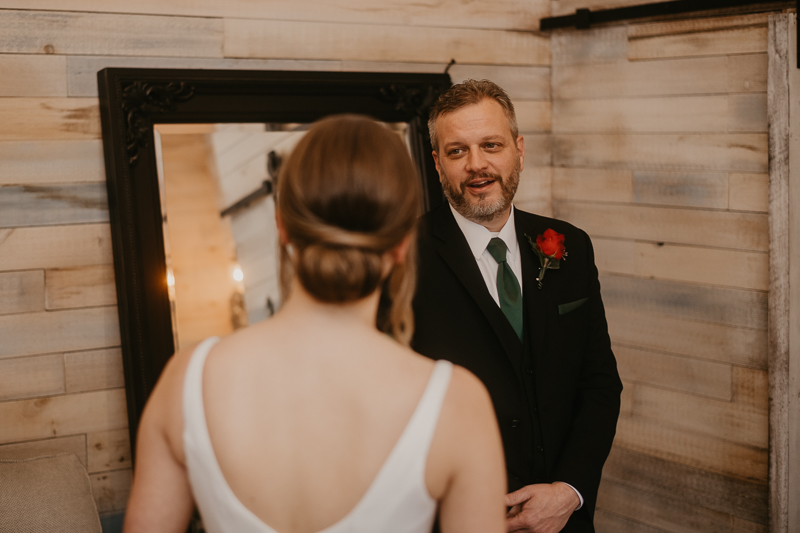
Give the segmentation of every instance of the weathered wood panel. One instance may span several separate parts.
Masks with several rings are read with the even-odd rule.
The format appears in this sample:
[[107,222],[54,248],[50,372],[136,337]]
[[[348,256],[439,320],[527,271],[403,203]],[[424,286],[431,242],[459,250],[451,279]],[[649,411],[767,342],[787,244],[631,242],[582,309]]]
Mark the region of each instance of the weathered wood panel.
[[54,269],[46,270],[46,306],[49,310],[72,308],[113,305],[117,303],[113,266],[109,265],[97,265],[95,266]]
[[441,62],[443,67],[453,58],[459,63],[478,63],[546,66],[550,64],[550,42],[547,36],[524,32],[396,26],[372,26],[356,24],[337,24],[235,19],[225,19],[224,57],[254,58],[339,59],[344,60]]
[[547,216],[542,210],[550,211],[551,183],[551,167],[536,167],[530,168],[526,167],[521,174],[519,186],[514,199],[514,204],[521,209],[526,210],[530,210],[523,206],[536,207],[535,213]]
[[553,168],[553,200],[560,200],[629,203],[633,202],[633,173],[629,170],[581,168]]
[[14,98],[12,99],[0,99],[0,141],[31,140],[43,141],[50,140],[84,140],[100,138],[100,122],[98,100],[91,98]]
[[767,365],[767,336],[764,330],[747,329],[671,317],[661,314],[649,314],[636,309],[620,308],[609,306],[607,301],[606,310],[610,335],[613,342],[658,351],[684,355],[743,366],[766,371]]
[[[156,0],[143,0],[133,4],[123,0],[104,0],[101,5],[102,12],[171,15],[198,17],[215,17],[332,22],[356,22],[364,24],[385,24],[388,19],[399,24],[417,26],[466,27],[529,30],[537,29],[539,19],[550,12],[550,0],[499,0],[490,4],[477,0],[448,0],[431,3],[411,3],[401,0],[383,0],[379,3],[369,0],[271,0],[267,2],[254,2],[250,0],[229,0],[222,2],[215,0],[172,0],[167,2]],[[64,0],[9,0],[2,3],[7,8],[46,10],[64,10]],[[98,11],[98,3],[94,0],[72,0],[68,3],[72,11]]]
[[56,311],[0,316],[0,357],[18,356],[59,352],[85,350],[117,346],[120,342],[118,317],[116,306],[72,310]]
[[46,356],[13,358],[0,360],[0,401],[52,395],[64,393],[64,367],[61,355],[50,355]]
[[105,182],[106,177],[103,162],[102,142],[98,140],[81,141],[69,140],[53,141],[38,140],[34,141],[20,141],[0,142],[0,159],[3,163],[0,167],[0,185],[87,182]]
[[692,394],[700,395],[727,401],[732,399],[732,369],[730,365],[687,357],[638,349],[614,343],[613,347],[621,377],[628,380]]
[[768,451],[699,434],[667,427],[660,423],[633,417],[621,417],[618,422],[615,444],[622,447],[658,458],[679,463],[722,475],[749,481],[766,483],[768,466]]
[[61,437],[24,442],[20,443],[6,444],[0,446],[0,458],[7,459],[25,458],[40,455],[48,455],[54,453],[72,453],[76,455],[85,468],[87,466],[86,435],[75,435],[73,436]]
[[636,38],[675,34],[681,34],[701,32],[712,32],[716,30],[757,26],[767,26],[769,13],[755,13],[751,14],[716,17],[706,17],[686,18],[668,21],[628,25],[628,34],[630,38]]
[[97,507],[99,513],[104,513],[125,508],[129,497],[132,480],[132,470],[126,469],[124,470],[110,471],[91,475],[90,479],[92,486],[92,491]]
[[0,272],[0,315],[31,312],[44,310],[44,273],[40,270],[32,271]]
[[108,224],[86,224],[82,225],[0,229],[0,270],[14,270],[48,268],[64,268],[80,266],[111,264],[112,260],[110,228]]
[[554,134],[553,139],[554,165],[560,167],[603,167],[675,171],[698,170],[726,170],[742,172],[767,172],[767,136],[763,134],[664,134],[654,135],[598,134]]
[[[595,531],[598,533],[670,533],[666,530],[653,527],[637,520],[633,520],[608,512],[601,508],[596,508],[594,518]],[[600,492],[603,493],[603,485],[601,484]]]
[[634,392],[633,416],[655,421],[669,427],[744,444],[757,448],[768,448],[768,416],[766,411],[745,405],[668,390],[641,384]]
[[[628,38],[626,28],[618,26],[605,28],[577,31],[552,31],[552,66],[576,65],[594,63],[610,63],[623,60],[627,57]],[[554,96],[559,97],[558,92]]]
[[769,209],[769,175],[760,173],[729,173],[729,207],[731,210],[754,211],[767,213]]
[[470,65],[457,63],[450,68],[449,73],[454,83],[460,83],[467,79],[489,79],[500,85],[514,102],[525,100],[544,100],[549,101],[551,97],[551,69],[547,67],[513,67],[502,65]]
[[534,167],[551,167],[552,153],[551,139],[549,134],[541,134],[529,133],[524,135],[525,148],[524,152],[525,156],[524,161],[525,168]]
[[713,31],[648,37],[639,37],[631,38],[628,45],[628,56],[631,60],[736,54],[755,53],[767,52],[767,25],[763,25],[728,29],[721,29]]
[[0,227],[16,227],[108,222],[109,218],[107,192],[105,183],[78,183],[72,184],[21,185],[10,185],[0,186]]
[[605,63],[568,66],[555,63],[552,69],[553,93],[557,99],[621,98],[627,97],[712,94],[725,94],[729,92],[766,92],[766,54],[750,54],[738,56],[724,56],[646,61]]
[[651,132],[655,133],[672,132],[727,132],[728,114],[728,96],[686,96],[665,98],[632,98],[597,100],[555,100],[553,104],[553,133],[578,133],[601,132],[619,133],[628,132]]
[[624,448],[613,447],[603,471],[604,480],[609,480],[663,496],[677,498],[705,508],[728,514],[742,519],[760,523],[766,523],[768,515],[766,486],[762,483],[754,483],[728,477],[628,450]]
[[128,429],[120,429],[86,434],[86,444],[88,456],[88,464],[87,469],[89,473],[104,472],[112,470],[128,469],[132,468],[130,442]]
[[603,299],[609,307],[619,308],[651,314],[661,314],[678,318],[746,328],[765,330],[767,325],[767,294],[763,292],[728,288],[715,287],[611,275],[600,275]]
[[[105,68],[115,67],[120,68],[161,68],[184,69],[219,69],[223,70],[236,69],[242,70],[337,71],[343,67],[340,61],[278,59],[264,60],[204,58],[172,57],[135,57],[113,56],[69,56],[67,60],[68,95],[74,97],[98,97],[97,72]],[[441,66],[437,64],[434,72],[442,72]]]
[[66,57],[41,55],[37,56],[23,55],[1,54],[0,59],[0,97],[67,97],[66,72]]
[[106,349],[68,353],[64,354],[65,381],[67,393],[73,393],[124,387],[124,380],[121,348]]
[[731,533],[768,533],[768,526],[764,524],[755,523],[737,518],[733,516],[731,527]]
[[127,427],[126,403],[124,388],[111,390],[74,394],[44,398],[0,402],[0,418],[4,421],[0,427],[0,442],[15,442],[82,433],[103,431]]
[[551,128],[551,106],[550,102],[538,101],[516,101],[515,108],[519,130],[522,134],[526,133],[549,132]]
[[728,132],[767,132],[768,127],[767,112],[767,97],[766,93],[756,93],[754,94],[741,94],[729,95],[728,100]]
[[592,236],[630,239],[725,248],[750,251],[766,252],[768,248],[767,231],[768,220],[766,215],[750,213],[737,213],[678,208],[583,203],[554,200],[554,212],[558,218],[562,218],[584,229]]
[[603,483],[603,489],[598,495],[597,506],[610,512],[634,520],[644,519],[648,524],[670,531],[679,531],[689,533],[729,533],[731,517],[727,514],[704,508],[680,499],[644,492],[638,488],[606,479]]
[[570,15],[575,13],[576,9],[583,8],[588,8],[594,10],[607,9],[641,4],[642,0],[552,0],[551,3],[552,16]]
[[3,28],[0,38],[0,52],[12,53],[40,54],[44,53],[67,54],[76,54],[207,57],[222,57],[222,20],[194,17],[169,17],[70,12],[46,12],[5,10],[0,12],[0,24]]
[[733,401],[745,405],[766,411],[769,409],[769,396],[768,375],[767,371],[748,368],[737,367],[733,367],[733,378],[734,390]]
[[623,379],[623,388],[620,399],[621,401],[620,415],[630,417],[633,413],[633,392],[636,386],[634,383],[628,382]]
[[597,266],[601,272],[627,275],[657,279],[768,291],[769,286],[769,261],[768,254],[764,252],[748,252],[692,246],[683,246],[635,241],[603,239],[593,240]]

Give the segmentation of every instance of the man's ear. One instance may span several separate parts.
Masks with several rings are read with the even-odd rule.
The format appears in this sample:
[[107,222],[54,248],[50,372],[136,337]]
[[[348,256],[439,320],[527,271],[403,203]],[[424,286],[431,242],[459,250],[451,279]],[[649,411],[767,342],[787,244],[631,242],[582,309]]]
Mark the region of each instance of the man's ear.
[[517,147],[520,160],[520,170],[524,170],[524,158],[525,154],[524,147],[524,139],[522,135],[518,135],[516,142]]
[[439,174],[440,180],[441,182],[441,173],[439,159],[438,154],[436,150],[432,150],[432,154],[437,172]]

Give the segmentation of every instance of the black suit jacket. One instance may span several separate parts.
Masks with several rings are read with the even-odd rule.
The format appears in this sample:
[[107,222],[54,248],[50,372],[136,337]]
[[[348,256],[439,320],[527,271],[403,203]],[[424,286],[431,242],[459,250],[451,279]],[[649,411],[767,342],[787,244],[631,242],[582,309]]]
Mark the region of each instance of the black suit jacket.
[[[509,322],[491,296],[465,238],[446,203],[419,219],[419,281],[414,301],[415,331],[411,347],[428,357],[448,359],[474,372],[483,382],[491,394],[502,436],[510,491],[529,484],[562,481],[574,486],[584,498],[584,506],[573,515],[564,531],[593,531],[593,515],[602,468],[612,445],[619,413],[622,386],[611,349],[591,241],[585,232],[565,222],[514,210],[523,274],[524,322],[524,343],[520,342]],[[541,290],[536,280],[541,265],[526,236],[535,241],[548,227],[564,235],[567,253],[558,270],[547,270]]]

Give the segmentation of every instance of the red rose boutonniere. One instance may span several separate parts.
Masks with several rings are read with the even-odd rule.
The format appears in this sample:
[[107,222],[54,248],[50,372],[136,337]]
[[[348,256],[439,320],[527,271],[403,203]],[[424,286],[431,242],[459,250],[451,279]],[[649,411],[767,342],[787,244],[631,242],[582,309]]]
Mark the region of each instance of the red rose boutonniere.
[[540,260],[541,268],[537,278],[539,290],[542,288],[542,281],[547,269],[560,269],[560,260],[567,258],[567,253],[564,244],[565,236],[551,229],[547,229],[543,234],[538,235],[535,242],[526,233],[525,235],[534,251]]

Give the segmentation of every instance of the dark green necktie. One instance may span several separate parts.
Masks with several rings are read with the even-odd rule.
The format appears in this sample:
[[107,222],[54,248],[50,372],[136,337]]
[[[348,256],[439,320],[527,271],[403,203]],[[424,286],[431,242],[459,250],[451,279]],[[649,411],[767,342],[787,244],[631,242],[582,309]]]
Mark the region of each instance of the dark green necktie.
[[518,281],[511,268],[506,261],[506,254],[507,248],[505,242],[499,238],[492,238],[486,249],[498,264],[497,279],[497,287],[501,309],[522,342],[523,335],[523,305],[520,286]]

